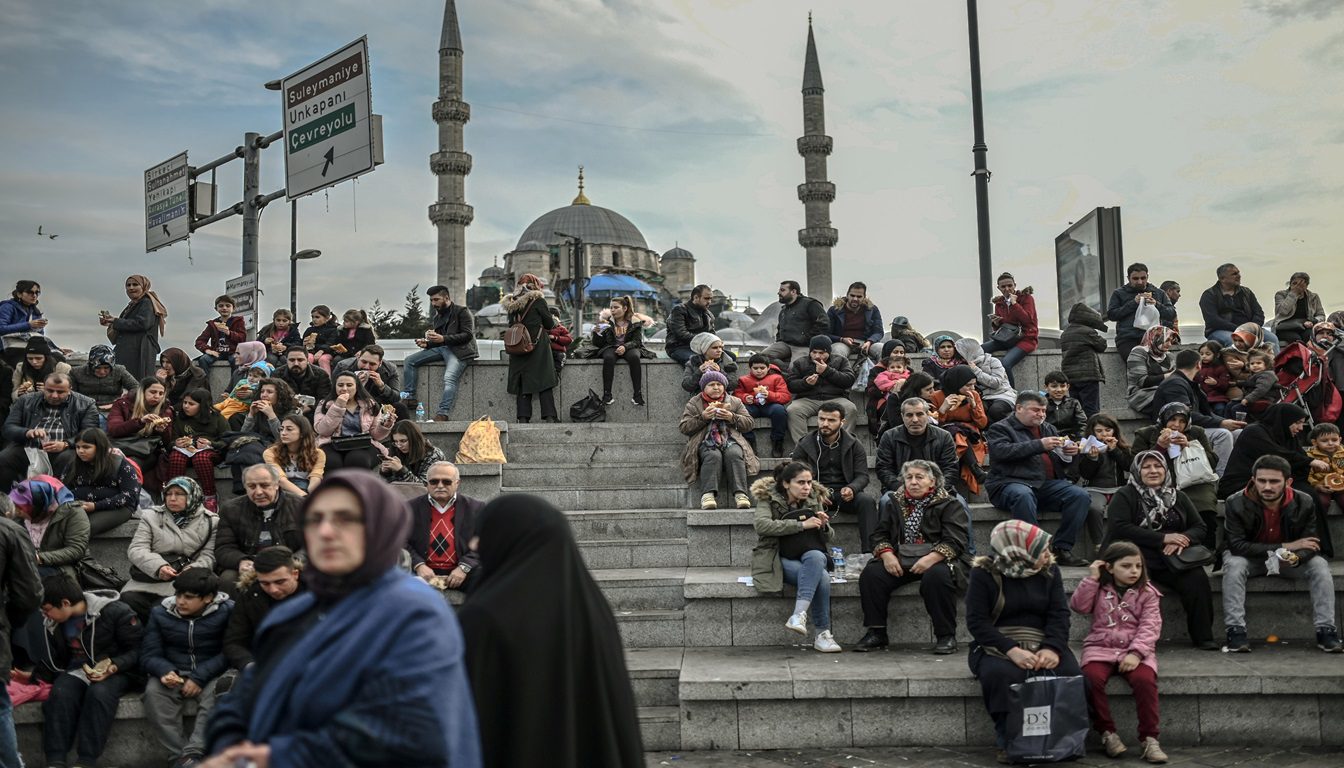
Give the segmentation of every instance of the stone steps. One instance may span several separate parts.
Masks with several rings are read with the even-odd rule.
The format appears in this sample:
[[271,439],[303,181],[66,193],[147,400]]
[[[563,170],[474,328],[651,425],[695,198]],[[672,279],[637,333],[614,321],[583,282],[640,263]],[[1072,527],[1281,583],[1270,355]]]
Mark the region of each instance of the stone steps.
[[676,507],[686,508],[688,487],[683,483],[664,483],[630,484],[600,488],[590,488],[580,485],[549,485],[505,486],[500,490],[506,493],[528,493],[541,496],[560,509],[582,511],[621,508],[640,510]]
[[606,569],[665,568],[685,567],[687,559],[687,539],[683,538],[651,539],[591,540],[582,543],[581,550],[586,564],[590,570]]
[[609,465],[629,467],[634,463],[665,467],[676,467],[685,444],[685,440],[666,441],[650,439],[638,444],[609,442],[525,443],[512,443],[505,449],[510,464],[576,464],[605,466]]
[[688,531],[686,520],[688,512],[679,506],[659,509],[641,509],[581,510],[569,511],[565,513],[576,539],[581,544],[587,541],[596,540],[647,538],[686,538]]
[[[872,746],[992,745],[992,724],[983,707],[979,685],[969,674],[964,653],[939,658],[903,648],[880,653],[820,654],[808,649],[779,646],[768,648],[686,648],[679,677],[681,749],[773,749]],[[1249,655],[1200,652],[1176,646],[1161,646],[1159,653],[1163,746],[1268,744],[1272,745],[1339,745],[1344,743],[1344,727],[1336,714],[1344,701],[1344,662],[1300,646],[1260,649]],[[1130,741],[1137,725],[1128,687],[1115,677],[1107,685],[1119,731]]]
[[581,482],[591,489],[622,487],[635,485],[644,486],[671,483],[681,479],[681,469],[675,462],[649,465],[642,462],[610,463],[595,465],[583,463],[517,463],[511,461],[502,466],[502,484],[507,487],[561,486]]

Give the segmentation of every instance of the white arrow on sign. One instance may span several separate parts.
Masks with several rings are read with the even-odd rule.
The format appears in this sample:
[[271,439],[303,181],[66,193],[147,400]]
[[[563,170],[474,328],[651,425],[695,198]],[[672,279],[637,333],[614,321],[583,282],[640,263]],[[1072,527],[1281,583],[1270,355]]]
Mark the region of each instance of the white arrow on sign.
[[367,37],[361,38],[282,80],[282,93],[287,198],[292,200],[374,169],[373,137]]

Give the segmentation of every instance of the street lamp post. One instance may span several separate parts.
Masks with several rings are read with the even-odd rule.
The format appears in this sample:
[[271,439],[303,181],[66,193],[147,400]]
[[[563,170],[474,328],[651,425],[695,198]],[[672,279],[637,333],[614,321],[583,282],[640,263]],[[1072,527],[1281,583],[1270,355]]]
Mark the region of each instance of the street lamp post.
[[321,256],[321,251],[314,249],[306,249],[292,254],[290,261],[291,268],[290,273],[290,309],[296,323],[298,322],[297,307],[297,264],[299,260],[315,259]]
[[981,317],[983,338],[987,340],[991,331],[989,316],[992,311],[993,276],[988,203],[988,183],[991,175],[986,163],[987,147],[985,142],[981,87],[977,0],[968,0],[968,21],[971,91],[974,137],[973,152],[977,210],[977,227],[978,231]]

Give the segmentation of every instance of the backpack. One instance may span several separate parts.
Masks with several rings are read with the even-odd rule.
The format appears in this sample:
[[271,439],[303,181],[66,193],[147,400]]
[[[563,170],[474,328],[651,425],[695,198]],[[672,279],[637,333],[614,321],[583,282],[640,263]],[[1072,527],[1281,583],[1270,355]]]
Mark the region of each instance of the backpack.
[[508,326],[503,335],[502,339],[506,353],[513,355],[525,355],[531,353],[540,337],[536,341],[532,338],[526,326],[522,321],[528,313],[533,302],[529,302],[518,316],[518,320]]

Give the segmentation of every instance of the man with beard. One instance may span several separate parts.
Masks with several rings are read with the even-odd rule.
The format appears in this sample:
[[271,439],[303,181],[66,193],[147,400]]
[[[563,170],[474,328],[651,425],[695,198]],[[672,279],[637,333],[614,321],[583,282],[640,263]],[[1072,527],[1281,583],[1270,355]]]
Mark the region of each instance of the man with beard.
[[684,365],[694,354],[690,346],[691,339],[700,333],[711,333],[715,331],[715,320],[708,308],[711,302],[713,293],[710,286],[702,284],[694,287],[689,300],[673,307],[668,317],[665,349],[667,356]]
[[829,335],[833,343],[831,353],[832,357],[867,355],[876,359],[880,346],[875,351],[873,346],[881,342],[884,332],[880,310],[866,297],[867,286],[862,282],[854,282],[848,287],[846,296],[836,299],[826,313],[829,325]]
[[[819,335],[826,336],[830,326],[825,310],[820,302],[813,298],[801,295],[801,288],[797,281],[787,280],[780,283],[778,294],[779,303],[783,305],[778,316],[775,342],[764,349],[763,353],[783,369],[792,361],[807,357],[810,341]],[[827,335],[828,351],[830,341]]]
[[876,526],[877,516],[875,498],[863,492],[869,481],[866,452],[861,442],[846,428],[845,411],[837,402],[826,402],[821,405],[817,414],[818,428],[802,438],[794,448],[791,458],[806,463],[815,469],[815,480],[830,490],[829,508],[832,515],[843,513],[855,515],[859,523],[861,545],[866,551],[869,546],[869,537]]
[[1316,643],[1323,652],[1336,653],[1344,651],[1335,626],[1335,592],[1328,562],[1319,553],[1320,541],[1316,527],[1317,518],[1312,494],[1296,492],[1292,487],[1292,468],[1285,459],[1274,455],[1263,455],[1254,463],[1251,484],[1226,500],[1223,538],[1227,548],[1223,555],[1223,605],[1227,638],[1225,651],[1249,653],[1245,612],[1246,583],[1249,577],[1277,576],[1307,583],[1311,596]]
[[330,398],[332,390],[332,379],[326,372],[310,364],[305,347],[295,346],[288,349],[285,356],[285,367],[274,372],[274,377],[286,382],[300,399],[304,414],[310,417],[316,403]]

